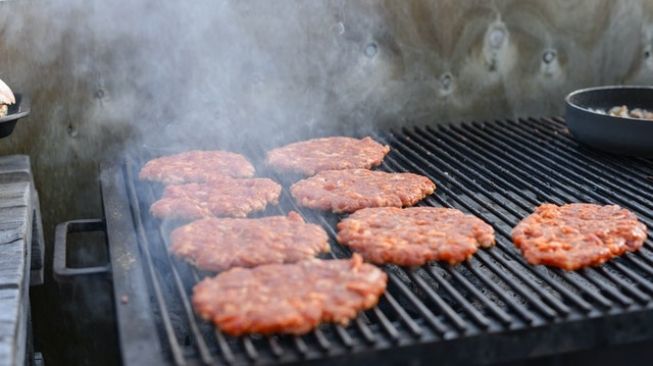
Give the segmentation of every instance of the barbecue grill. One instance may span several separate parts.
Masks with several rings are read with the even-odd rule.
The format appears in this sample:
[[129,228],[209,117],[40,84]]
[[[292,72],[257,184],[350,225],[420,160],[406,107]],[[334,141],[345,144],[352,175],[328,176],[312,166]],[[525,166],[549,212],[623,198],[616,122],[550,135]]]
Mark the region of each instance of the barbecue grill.
[[[360,364],[367,361],[381,364],[430,363],[447,364],[504,362],[597,347],[653,339],[653,243],[649,239],[640,251],[622,256],[599,267],[572,272],[527,264],[510,240],[511,228],[541,203],[593,202],[618,204],[635,212],[648,227],[653,229],[653,165],[650,159],[617,157],[581,146],[572,139],[561,118],[478,122],[407,128],[372,135],[392,148],[380,170],[426,174],[438,184],[437,191],[420,205],[452,207],[478,216],[496,228],[497,246],[477,252],[469,261],[455,267],[439,262],[412,269],[389,265],[382,267],[389,275],[388,288],[377,307],[363,313],[347,326],[323,325],[305,336],[247,336],[235,338],[223,334],[194,314],[190,299],[192,288],[205,274],[166,253],[171,227],[151,217],[148,206],[160,195],[161,187],[138,181],[137,174],[143,163],[154,156],[148,150],[129,154],[122,163],[103,166],[101,180],[105,219],[94,223],[74,223],[61,226],[56,246],[65,246],[65,230],[106,230],[111,261],[110,266],[80,269],[57,268],[59,278],[85,274],[110,275],[113,280],[116,314],[123,362],[127,365],[268,364],[308,362]],[[340,217],[298,207],[287,192],[288,182],[259,166],[257,171],[285,184],[279,206],[268,209],[263,215],[299,212],[307,221],[321,224],[329,233],[333,257],[347,258],[352,252],[334,242],[335,226]],[[244,153],[254,162],[263,162],[264,149],[254,146]]]

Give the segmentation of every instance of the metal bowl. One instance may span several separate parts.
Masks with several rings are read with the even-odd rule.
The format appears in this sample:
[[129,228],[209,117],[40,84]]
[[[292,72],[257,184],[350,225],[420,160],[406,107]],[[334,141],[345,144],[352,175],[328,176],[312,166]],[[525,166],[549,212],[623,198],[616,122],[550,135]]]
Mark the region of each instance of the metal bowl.
[[0,119],[0,138],[8,136],[12,133],[15,127],[16,123],[19,119],[27,116],[30,112],[30,107],[29,98],[20,94],[15,94],[16,102],[12,105],[9,106],[7,115],[1,118]]
[[626,155],[652,157],[653,153],[653,121],[633,118],[611,116],[606,113],[613,107],[625,105],[630,109],[639,108],[653,111],[653,87],[633,86],[605,86],[578,90],[571,93],[565,98],[566,104],[566,122],[574,137],[582,143],[609,152]]

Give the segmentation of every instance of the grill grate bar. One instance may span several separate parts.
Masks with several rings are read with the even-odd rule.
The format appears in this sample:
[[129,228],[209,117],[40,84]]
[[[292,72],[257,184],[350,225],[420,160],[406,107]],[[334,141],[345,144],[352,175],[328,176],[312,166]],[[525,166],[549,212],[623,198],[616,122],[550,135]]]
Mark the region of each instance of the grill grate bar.
[[[651,298],[645,294],[638,289],[612,273],[605,268],[607,267],[598,267],[597,271],[607,277],[613,282],[619,285],[623,289],[630,293],[634,297],[638,300],[643,303],[647,303]],[[629,271],[624,272],[632,274],[632,276],[629,275],[630,278],[642,278],[637,275]],[[611,265],[615,265],[612,262]]]
[[307,344],[304,341],[301,336],[293,336],[292,339],[295,346],[298,351],[302,356],[302,357],[306,357],[308,355],[309,351]]
[[384,295],[384,299],[388,302],[400,319],[408,328],[411,333],[416,337],[420,337],[424,334],[422,330],[412,318],[411,318],[403,307],[399,305],[399,304],[392,294],[387,291]]
[[430,311],[406,286],[397,276],[393,274],[389,274],[389,278],[391,283],[398,288],[407,298],[413,306],[415,306],[420,313],[433,328],[440,333],[446,338],[452,333],[448,331],[446,326],[434,315]]
[[254,346],[250,338],[248,337],[242,337],[243,348],[245,349],[245,352],[249,359],[253,361],[255,361],[259,358],[258,352]]
[[319,344],[323,351],[326,351],[331,348],[331,344],[330,343],[320,328],[319,330],[319,328],[314,331],[314,334]]
[[272,336],[268,337],[268,343],[272,352],[275,357],[280,358],[285,354],[283,353],[285,353],[283,348],[279,343],[277,336]]
[[459,330],[464,331],[467,329],[467,323],[430,287],[424,280],[421,276],[415,273],[415,271],[407,271],[408,276],[413,282],[419,286],[419,287],[437,307],[441,312],[447,315],[447,316]]
[[385,314],[378,309],[378,307],[372,309],[373,313],[379,321],[384,329],[392,340],[394,342],[398,341],[399,337],[399,334],[397,330],[385,315]]
[[[466,290],[473,294],[478,300],[482,302],[484,306],[490,310],[503,324],[510,324],[512,320],[510,316],[493,302],[488,299],[462,275],[459,273],[457,268],[452,268],[450,265],[447,269],[447,272],[460,283],[464,286]],[[432,267],[428,269],[432,271],[434,270]]]
[[489,320],[484,316],[475,308],[456,290],[450,285],[448,281],[444,280],[440,274],[436,272],[433,266],[428,267],[428,271],[431,275],[431,277],[435,279],[441,287],[445,289],[472,317],[476,322],[484,328],[489,328],[491,324]]
[[[537,317],[523,306],[523,305],[515,301],[502,289],[494,282],[481,273],[477,261],[468,261],[467,265],[471,272],[487,286],[493,291],[496,296],[500,297],[502,301],[512,308],[529,324],[535,324],[537,321]],[[512,323],[512,318],[509,322]]]

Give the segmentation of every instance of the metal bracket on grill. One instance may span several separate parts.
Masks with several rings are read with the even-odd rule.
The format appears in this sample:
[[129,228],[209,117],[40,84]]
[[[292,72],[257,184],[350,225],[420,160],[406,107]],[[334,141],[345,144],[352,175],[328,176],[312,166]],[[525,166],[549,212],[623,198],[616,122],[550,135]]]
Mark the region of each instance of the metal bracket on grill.
[[73,268],[67,266],[66,256],[67,246],[67,238],[69,233],[92,232],[96,232],[101,231],[106,233],[106,228],[104,220],[100,219],[83,219],[68,221],[57,225],[55,236],[53,262],[53,274],[55,279],[59,282],[71,281],[74,277],[83,276],[104,276],[109,275],[111,267],[110,263],[100,266]]

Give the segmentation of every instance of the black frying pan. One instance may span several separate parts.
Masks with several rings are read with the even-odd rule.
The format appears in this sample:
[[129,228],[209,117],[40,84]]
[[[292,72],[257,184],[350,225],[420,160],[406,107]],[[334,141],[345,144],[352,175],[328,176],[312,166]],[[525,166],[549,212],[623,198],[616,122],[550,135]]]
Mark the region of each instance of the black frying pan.
[[653,156],[653,121],[640,119],[612,116],[594,111],[599,110],[607,111],[616,106],[626,105],[629,109],[640,108],[653,111],[653,87],[631,86],[608,86],[604,87],[596,87],[574,91],[566,97],[566,122],[574,137],[580,142],[605,151],[621,154],[639,156]]
[[0,118],[0,138],[6,137],[12,133],[16,124],[19,119],[26,116],[30,113],[30,106],[29,99],[19,93],[15,94],[16,102],[8,107],[8,113],[4,117]]

